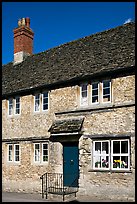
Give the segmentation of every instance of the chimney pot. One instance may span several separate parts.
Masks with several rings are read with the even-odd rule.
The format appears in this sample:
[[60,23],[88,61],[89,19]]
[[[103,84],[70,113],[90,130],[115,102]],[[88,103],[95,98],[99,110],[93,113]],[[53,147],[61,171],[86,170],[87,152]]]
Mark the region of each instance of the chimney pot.
[[30,18],[27,17],[26,20],[26,26],[29,27],[30,27]]
[[25,18],[22,18],[22,26],[25,26]]
[[21,19],[19,19],[18,21],[18,25],[20,28],[21,24]]

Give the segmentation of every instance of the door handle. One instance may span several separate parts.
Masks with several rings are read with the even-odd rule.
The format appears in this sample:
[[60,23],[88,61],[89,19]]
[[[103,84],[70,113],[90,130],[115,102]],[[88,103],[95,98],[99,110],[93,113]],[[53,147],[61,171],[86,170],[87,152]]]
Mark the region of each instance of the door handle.
[[71,162],[69,163],[74,164],[74,161],[72,160],[69,161]]

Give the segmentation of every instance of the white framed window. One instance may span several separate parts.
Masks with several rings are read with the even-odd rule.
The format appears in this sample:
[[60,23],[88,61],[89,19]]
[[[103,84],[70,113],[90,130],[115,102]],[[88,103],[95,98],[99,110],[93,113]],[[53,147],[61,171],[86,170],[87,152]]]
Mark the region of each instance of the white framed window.
[[7,157],[9,163],[10,162],[16,162],[16,163],[20,162],[20,145],[18,144],[8,144],[8,159]]
[[14,144],[14,160],[15,162],[19,162],[20,161],[19,150],[19,144]]
[[93,168],[102,169],[109,169],[110,165],[110,145],[109,141],[94,141],[93,144],[94,142],[93,155]]
[[40,110],[40,94],[36,94],[34,97],[34,110],[35,112],[39,112]]
[[102,101],[103,103],[107,102],[111,102],[111,81],[109,80],[106,80],[102,81]]
[[34,145],[34,161],[36,162],[40,162],[40,145],[41,144],[37,143],[35,144]]
[[84,83],[80,85],[80,105],[83,106],[87,106],[88,104],[88,84],[86,83]]
[[8,161],[11,162],[13,161],[13,146],[14,145],[10,144],[8,146]]
[[13,99],[11,97],[8,101],[8,115],[12,115],[13,113]]
[[44,92],[43,94],[42,92],[42,108],[43,112],[44,110],[48,110],[48,103],[49,105],[48,100],[48,92]]
[[112,148],[111,159],[112,162],[111,167],[113,169],[128,169],[129,171],[130,157],[129,141],[130,140],[117,140],[113,141],[112,139],[111,144]]
[[48,162],[49,156],[49,149],[48,142],[44,143],[35,143],[34,146],[34,162],[37,163],[43,163],[44,161],[44,163]]
[[48,160],[48,143],[43,143],[42,146],[42,162],[47,162]]
[[15,100],[15,114],[20,114],[20,97],[16,97]]
[[110,140],[101,140],[93,141],[93,169],[114,170],[129,170],[130,168],[130,146],[129,139],[112,139]]
[[91,102],[92,104],[96,104],[99,103],[99,82],[95,82],[91,84]]

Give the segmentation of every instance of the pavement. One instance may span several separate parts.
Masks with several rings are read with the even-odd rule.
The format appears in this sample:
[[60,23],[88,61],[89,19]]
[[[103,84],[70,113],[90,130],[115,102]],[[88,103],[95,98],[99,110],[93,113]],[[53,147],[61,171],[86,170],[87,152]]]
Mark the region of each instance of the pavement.
[[[59,202],[57,203],[64,202],[118,202],[118,201],[110,200],[103,200],[91,197],[92,196],[80,196],[76,197],[73,195],[65,196],[65,198],[63,202],[63,200],[61,195],[50,196],[49,194],[48,199],[45,198],[45,195],[43,199],[42,196],[42,195],[38,193],[37,195],[35,192],[35,194],[19,192],[20,193],[12,192],[2,192],[2,202]],[[121,202],[134,202],[131,200],[122,200],[124,201],[120,201]]]

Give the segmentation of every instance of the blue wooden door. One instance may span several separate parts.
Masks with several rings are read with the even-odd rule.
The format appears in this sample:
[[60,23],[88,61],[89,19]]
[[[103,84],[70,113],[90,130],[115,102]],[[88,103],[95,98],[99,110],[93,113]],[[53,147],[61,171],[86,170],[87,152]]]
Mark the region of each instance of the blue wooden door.
[[63,168],[64,182],[64,186],[67,186],[78,187],[79,168],[79,158],[78,143],[64,143],[63,146]]

